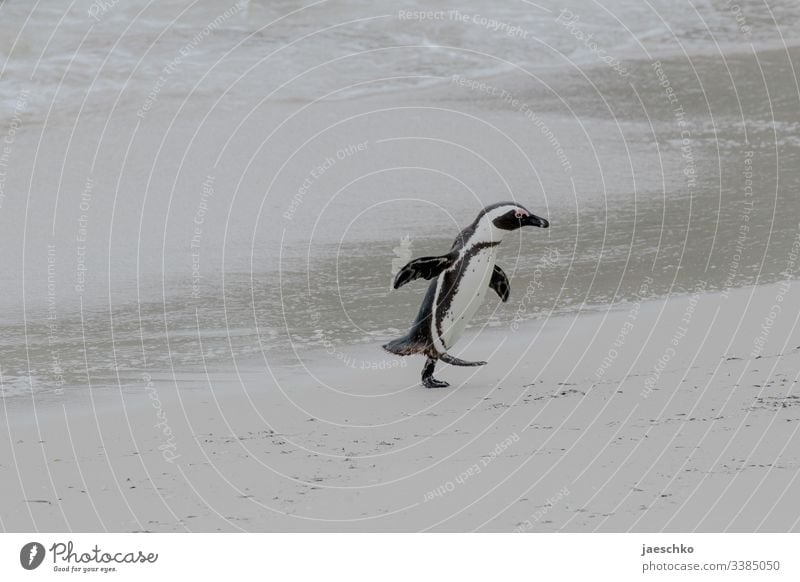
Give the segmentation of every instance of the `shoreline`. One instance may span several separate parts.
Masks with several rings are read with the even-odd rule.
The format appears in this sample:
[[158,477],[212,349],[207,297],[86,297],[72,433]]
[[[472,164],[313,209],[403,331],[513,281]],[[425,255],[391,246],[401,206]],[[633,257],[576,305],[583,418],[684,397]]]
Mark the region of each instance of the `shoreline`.
[[[800,293],[796,281],[770,285],[641,302],[603,313],[585,313],[530,322],[516,331],[491,329],[469,333],[455,356],[488,358],[489,365],[472,371],[442,365],[437,374],[453,384],[447,390],[426,390],[417,385],[422,359],[409,357],[407,367],[355,371],[318,352],[303,361],[305,368],[282,366],[266,370],[258,360],[245,361],[236,370],[179,374],[177,385],[165,376],[154,378],[152,389],[109,391],[92,399],[82,398],[37,407],[35,412],[3,403],[12,444],[3,443],[0,464],[20,477],[2,482],[0,512],[6,531],[472,531],[797,531],[800,518],[790,500],[798,491],[800,399],[794,383],[800,364],[800,332],[791,317],[770,317],[777,303],[783,314],[800,313]],[[368,359],[363,345],[346,349]]]

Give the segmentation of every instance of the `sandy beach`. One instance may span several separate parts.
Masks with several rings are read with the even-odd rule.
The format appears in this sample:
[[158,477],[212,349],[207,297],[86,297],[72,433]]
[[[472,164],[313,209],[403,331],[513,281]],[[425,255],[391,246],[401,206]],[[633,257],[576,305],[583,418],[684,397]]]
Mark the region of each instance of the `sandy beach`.
[[[0,407],[0,531],[538,531],[798,531],[798,475],[800,262],[800,81],[800,10],[792,0],[743,0],[676,10],[673,0],[527,3],[442,0],[440,12],[423,17],[416,6],[383,1],[321,2],[302,8],[284,1],[113,3],[0,3]],[[422,359],[393,357],[379,347],[406,331],[423,297],[421,281],[392,291],[393,274],[412,258],[446,253],[456,235],[487,205],[510,198],[549,220],[551,228],[516,231],[503,241],[496,258],[512,282],[508,304],[490,293],[452,355],[489,364],[472,370],[439,365],[437,376],[453,385],[437,391],[419,387]]]
[[795,531],[799,524],[798,489],[800,401],[796,387],[800,342],[797,324],[800,290],[793,282],[620,305],[612,309],[548,318],[515,330],[486,330],[470,336],[460,354],[488,358],[490,364],[476,371],[443,366],[439,374],[454,383],[452,389],[426,390],[417,385],[420,360],[409,357],[407,366],[384,370],[355,370],[361,361],[381,361],[375,346],[349,350],[342,360],[324,350],[307,356],[313,368],[304,372],[256,361],[240,363],[236,374],[198,371],[193,381],[160,376],[111,394],[89,391],[68,401],[37,402],[33,418],[21,404],[5,402],[3,414],[14,441],[0,452],[5,474],[20,476],[2,481],[2,519],[5,530],[93,531]]

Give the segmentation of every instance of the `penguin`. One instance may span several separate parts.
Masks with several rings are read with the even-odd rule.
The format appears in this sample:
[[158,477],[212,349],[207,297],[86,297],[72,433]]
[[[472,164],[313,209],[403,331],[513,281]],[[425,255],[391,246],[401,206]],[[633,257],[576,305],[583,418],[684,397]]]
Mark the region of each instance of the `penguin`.
[[431,280],[416,318],[407,334],[382,346],[388,352],[402,356],[421,354],[427,356],[422,372],[422,385],[428,388],[448,388],[449,383],[435,379],[432,374],[439,359],[454,366],[485,366],[485,361],[469,362],[452,356],[447,352],[457,341],[482,302],[488,288],[493,289],[505,303],[510,295],[509,281],[502,269],[495,264],[497,249],[506,234],[524,226],[549,227],[549,221],[535,215],[519,204],[512,202],[501,202],[485,207],[471,224],[458,234],[449,252],[445,255],[424,257],[413,260],[401,268],[394,277],[393,288],[397,289],[418,278]]

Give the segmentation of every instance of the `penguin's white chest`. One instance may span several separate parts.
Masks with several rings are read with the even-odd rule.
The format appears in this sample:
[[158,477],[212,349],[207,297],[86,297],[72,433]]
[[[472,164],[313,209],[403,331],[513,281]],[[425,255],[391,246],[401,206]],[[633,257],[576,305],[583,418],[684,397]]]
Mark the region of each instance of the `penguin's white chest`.
[[456,343],[463,333],[467,325],[481,305],[489,287],[496,259],[496,248],[492,247],[482,250],[471,257],[463,270],[457,286],[449,295],[441,289],[437,298],[437,306],[436,331],[443,344],[444,348],[448,349]]

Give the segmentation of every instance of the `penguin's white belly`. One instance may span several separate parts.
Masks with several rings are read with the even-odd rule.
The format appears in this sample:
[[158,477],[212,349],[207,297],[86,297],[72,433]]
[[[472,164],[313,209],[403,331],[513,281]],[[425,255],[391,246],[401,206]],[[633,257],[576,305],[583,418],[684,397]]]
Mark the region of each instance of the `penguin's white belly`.
[[[497,249],[489,248],[481,251],[470,259],[450,302],[449,308],[445,311],[436,310],[440,315],[439,325],[440,337],[445,348],[449,349],[456,343],[463,333],[467,325],[482,303],[488,289],[495,263]],[[440,293],[439,302],[446,300]]]

